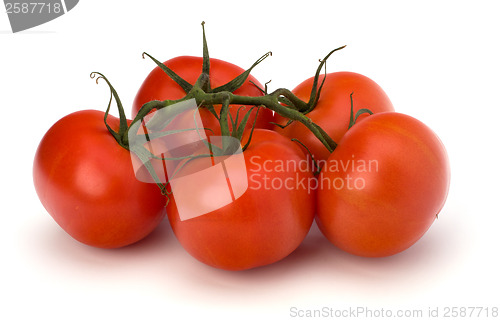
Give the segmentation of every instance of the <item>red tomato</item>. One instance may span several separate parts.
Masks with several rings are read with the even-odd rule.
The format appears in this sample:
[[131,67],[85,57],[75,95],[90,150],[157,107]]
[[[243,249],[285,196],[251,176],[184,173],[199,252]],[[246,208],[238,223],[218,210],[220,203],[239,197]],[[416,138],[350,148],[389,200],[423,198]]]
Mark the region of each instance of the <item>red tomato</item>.
[[[133,103],[132,114],[134,117],[143,104],[152,100],[174,100],[183,98],[186,94],[182,88],[173,80],[162,71],[159,67],[155,67],[147,77],[138,92]],[[189,83],[193,85],[200,75],[202,70],[203,58],[199,57],[185,56],[181,56],[169,60],[163,63],[168,67]],[[245,70],[233,64],[214,58],[210,58],[210,77],[211,89],[224,85],[238,76],[245,71]],[[245,96],[262,96],[263,94],[254,84],[264,88],[254,77],[250,75],[247,80],[241,87],[234,91],[234,94]],[[211,114],[207,108],[199,108],[200,114],[204,127],[212,129],[215,136],[220,136],[220,126],[218,121],[213,114]],[[256,128],[273,128],[270,122],[274,122],[274,116],[272,111],[262,107],[259,112],[256,124]],[[230,113],[235,120],[240,106],[236,105],[230,105]],[[248,120],[246,128],[250,128],[255,120],[256,108]],[[240,111],[239,121],[240,121],[251,106],[248,106]],[[220,112],[220,106],[214,106],[218,115]],[[228,118],[229,128],[232,128],[229,116]]]
[[[318,101],[315,108],[310,112],[307,115],[311,120],[322,128],[337,144],[348,129],[350,118],[351,105],[350,94],[354,92],[353,97],[354,115],[359,109],[368,108],[374,113],[389,111],[394,111],[393,105],[387,95],[377,83],[365,76],[351,72],[336,72],[327,74],[325,82]],[[314,156],[316,160],[324,162],[328,157],[330,153],[326,147],[302,124],[298,122],[295,122],[283,129],[277,126],[273,129],[290,138],[295,138],[305,144]],[[311,77],[297,86],[292,92],[299,98],[307,102],[311,93],[314,77]],[[284,125],[289,121],[278,115],[277,118],[277,123]],[[364,113],[357,119],[359,121],[369,115]],[[324,77],[320,76],[319,85]]]
[[[73,113],[61,119],[52,126],[42,139],[35,155],[33,172],[35,188],[41,202],[48,212],[61,227],[76,240],[92,246],[104,248],[117,248],[133,243],[145,237],[159,224],[165,215],[165,199],[157,185],[140,182],[135,176],[129,151],[120,147],[103,123],[104,113],[100,111],[86,110]],[[115,131],[119,125],[119,119],[108,115],[108,123]]]
[[[208,170],[201,176],[190,178],[195,184],[208,187],[194,193],[189,184],[182,190],[174,191],[167,206],[167,214],[173,230],[181,245],[194,257],[200,261],[211,266],[227,270],[242,270],[266,265],[281,260],[295,250],[304,239],[310,228],[314,218],[315,204],[314,191],[307,188],[314,178],[304,165],[305,171],[300,169],[301,162],[306,163],[305,155],[295,143],[273,131],[256,128],[249,148],[243,152],[245,166],[234,164],[226,157],[214,157],[209,161],[216,165],[224,163],[228,184],[222,175],[222,184],[220,173]],[[249,185],[242,195],[226,205],[194,218],[181,220],[178,204],[180,196],[187,195],[196,200],[182,206],[190,206],[197,210],[221,202],[223,193],[227,194],[229,183],[233,191]],[[196,159],[185,165],[179,172],[179,179],[189,179],[193,173],[198,173],[207,168],[206,160]]]
[[318,208],[317,223],[323,233],[334,245],[346,251],[360,256],[375,257],[389,256],[405,250],[421,238],[431,225],[444,205],[448,193],[450,178],[450,170],[446,151],[441,141],[425,124],[409,116],[393,112],[388,112],[370,116],[352,127],[342,139],[318,177],[320,189],[317,195],[317,204]]

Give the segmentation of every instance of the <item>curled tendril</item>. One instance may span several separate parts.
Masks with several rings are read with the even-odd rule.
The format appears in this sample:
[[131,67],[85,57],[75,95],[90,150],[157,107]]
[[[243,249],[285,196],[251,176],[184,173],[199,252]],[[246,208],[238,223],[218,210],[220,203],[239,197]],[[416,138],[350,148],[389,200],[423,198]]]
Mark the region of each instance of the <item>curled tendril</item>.
[[92,79],[93,79],[97,76],[95,75],[100,75],[94,80],[96,80],[96,84],[98,84],[99,79],[104,79],[103,75],[97,72],[91,72],[90,77]]
[[245,105],[241,105],[237,110],[236,117],[237,121],[240,113],[240,112],[243,108],[244,111],[246,107]]
[[[103,79],[109,85],[111,90],[114,91],[114,88],[112,88],[111,83],[109,81],[102,73],[98,72],[91,72],[90,77],[92,79],[94,79],[95,77],[96,83],[97,85],[99,80],[99,79]],[[96,77],[97,74],[97,79]]]
[[267,95],[268,93],[268,84],[271,83],[272,80],[267,81],[264,85],[264,94]]

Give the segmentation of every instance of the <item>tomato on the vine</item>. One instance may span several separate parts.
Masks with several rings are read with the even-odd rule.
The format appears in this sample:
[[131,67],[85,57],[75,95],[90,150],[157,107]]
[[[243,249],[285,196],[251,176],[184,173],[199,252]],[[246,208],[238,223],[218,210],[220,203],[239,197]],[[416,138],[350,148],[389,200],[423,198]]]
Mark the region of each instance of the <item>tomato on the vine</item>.
[[[118,144],[103,123],[104,112],[92,110],[84,110],[67,115],[54,124],[43,137],[35,155],[33,171],[35,189],[42,204],[58,224],[70,235],[77,240],[88,245],[103,248],[115,248],[129,245],[142,239],[155,229],[165,216],[165,199],[157,185],[142,182],[137,179],[133,168],[130,152]],[[112,129],[118,129],[120,119],[108,115],[107,122]]]
[[[158,65],[150,73],[146,78],[140,88],[133,102],[132,115],[135,116],[144,103],[154,100],[174,100],[183,98],[186,94],[183,88],[164,72]],[[164,64],[192,86],[195,83],[202,72],[203,61],[203,57],[185,56],[180,56],[164,62]],[[231,63],[210,57],[210,82],[211,88],[216,88],[229,82],[244,72],[245,70]],[[264,95],[262,91],[263,87],[257,79],[250,74],[244,84],[233,92],[235,95],[250,96],[260,96]],[[218,120],[204,105],[199,110],[202,122],[204,127],[211,129],[210,135],[220,136],[220,125]],[[255,127],[270,129],[274,120],[274,116],[272,111],[265,108],[261,108],[258,113]],[[237,119],[241,120],[244,114],[249,111],[251,106],[247,106],[241,110],[239,105],[230,105],[230,114],[233,120]],[[252,128],[257,111],[255,108],[251,113],[246,128]],[[221,106],[214,106],[215,112],[219,115]],[[229,116],[228,123],[230,128],[233,128]]]
[[410,116],[393,112],[387,112],[369,116],[352,127],[343,137],[323,168],[318,178],[320,188],[317,194],[318,215],[316,219],[321,231],[337,247],[353,254],[370,257],[377,257],[393,255],[408,248],[423,236],[434,221],[444,205],[448,193],[450,178],[450,170],[446,150],[437,135],[423,123]]
[[[353,93],[353,99],[354,115],[361,109],[368,109],[374,113],[390,111],[394,111],[393,105],[388,97],[381,87],[375,82],[366,76],[352,72],[335,72],[328,73],[318,100],[313,110],[306,114],[311,120],[322,128],[337,144],[349,127],[351,107],[350,95]],[[290,138],[295,138],[302,142],[309,150],[317,161],[325,161],[328,157],[330,153],[326,147],[316,138],[308,128],[297,122],[293,122],[284,128],[275,125],[274,130]],[[314,82],[314,77],[311,77],[300,84],[295,88],[292,91],[297,97],[308,102]],[[277,118],[277,123],[283,126],[289,121],[278,115]],[[321,75],[317,85],[321,84],[325,76]],[[359,115],[358,122],[368,115],[367,114]]]
[[[180,179],[205,170],[204,176],[195,180],[196,184],[206,186],[206,189],[195,193],[189,188],[173,193],[167,205],[167,214],[174,233],[183,247],[194,257],[207,265],[228,270],[242,270],[266,265],[281,260],[297,248],[307,234],[314,219],[315,203],[314,190],[309,189],[313,176],[309,170],[300,170],[300,162],[305,162],[305,155],[295,143],[273,131],[255,128],[250,145],[243,153],[245,166],[232,166],[227,160],[227,156],[211,157],[213,166],[224,165],[230,185],[226,185],[225,178],[221,182],[216,171],[207,169],[206,162],[199,158],[189,161],[179,172]],[[218,202],[222,193],[227,193],[227,189],[240,190],[242,185],[247,187],[243,194],[226,205],[202,215],[186,219],[181,219],[178,202],[176,195],[190,195],[194,200],[186,205],[198,209],[206,204],[211,205]],[[243,141],[249,139],[247,134]]]

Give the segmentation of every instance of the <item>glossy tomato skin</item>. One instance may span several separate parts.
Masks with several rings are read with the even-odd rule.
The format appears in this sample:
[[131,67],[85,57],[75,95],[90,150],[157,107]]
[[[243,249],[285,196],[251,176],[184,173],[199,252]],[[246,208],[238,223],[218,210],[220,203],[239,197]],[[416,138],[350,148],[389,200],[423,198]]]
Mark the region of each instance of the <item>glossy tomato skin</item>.
[[[244,270],[266,265],[279,261],[295,250],[305,238],[314,220],[315,204],[314,189],[308,190],[308,184],[314,179],[309,170],[294,170],[293,163],[305,162],[305,154],[292,142],[271,130],[255,129],[250,147],[244,153],[246,169],[242,174],[248,182],[248,188],[243,195],[224,207],[194,218],[181,221],[174,194],[167,206],[168,217],[175,235],[183,247],[194,257],[207,265],[226,270]],[[288,165],[280,166],[288,161]],[[190,171],[186,165],[186,171]]]
[[319,177],[318,204],[317,223],[324,235],[339,248],[356,255],[368,257],[380,257],[393,255],[408,248],[421,238],[431,225],[444,205],[448,192],[450,180],[450,169],[446,150],[437,135],[423,123],[410,116],[393,112],[387,112],[370,116],[352,127],[345,135],[328,160],[328,166],[324,167]]
[[[118,248],[134,243],[148,235],[161,221],[165,215],[165,199],[156,185],[141,182],[136,179],[132,165],[130,153],[119,145],[106,128],[103,121],[104,113],[100,111],[86,110],[70,114],[56,122],[43,137],[36,152],[33,171],[35,189],[43,206],[54,219],[67,233],[80,242],[91,246],[103,248]],[[108,122],[113,129],[118,130],[119,119],[109,115]]]
[[[142,105],[152,100],[174,100],[183,98],[186,94],[183,89],[164,72],[159,67],[155,67],[146,78],[140,88],[133,102],[132,115],[135,116]],[[203,59],[201,57],[185,56],[178,56],[163,63],[175,72],[190,84],[194,84],[202,72]],[[211,89],[224,85],[238,76],[246,70],[235,65],[225,61],[213,58],[210,58],[210,77]],[[254,84],[258,85],[261,88],[265,88],[251,74],[247,80],[241,87],[234,91],[234,94],[245,96],[262,96],[263,94]],[[200,114],[204,127],[212,129],[215,136],[221,135],[218,120],[205,108],[199,108]],[[274,116],[272,111],[265,108],[261,108],[257,117],[256,128],[265,128],[269,129],[273,126],[270,122],[274,122]],[[235,120],[239,105],[230,105],[230,112]],[[256,110],[251,114],[246,127],[250,128],[255,120]],[[241,110],[239,120],[241,120],[245,112],[249,110],[251,106],[248,106]],[[220,106],[214,106],[218,114],[220,111]],[[232,127],[229,121],[230,128]]]
[[[334,141],[338,143],[348,129],[351,109],[350,94],[353,93],[353,99],[354,115],[359,109],[368,108],[374,113],[393,111],[395,110],[388,96],[378,84],[366,76],[352,72],[335,72],[327,74],[325,82],[316,106],[307,116],[314,122],[320,126]],[[306,145],[317,161],[325,161],[328,157],[330,153],[326,148],[305,126],[298,122],[295,122],[283,129],[277,126],[273,129],[290,138],[296,138]],[[291,91],[299,98],[307,102],[310,96],[314,77],[305,80]],[[282,125],[286,124],[288,120],[284,119],[278,115],[277,122]],[[363,114],[357,119],[360,120],[364,118],[369,114]],[[322,81],[324,76],[320,77],[319,84]]]

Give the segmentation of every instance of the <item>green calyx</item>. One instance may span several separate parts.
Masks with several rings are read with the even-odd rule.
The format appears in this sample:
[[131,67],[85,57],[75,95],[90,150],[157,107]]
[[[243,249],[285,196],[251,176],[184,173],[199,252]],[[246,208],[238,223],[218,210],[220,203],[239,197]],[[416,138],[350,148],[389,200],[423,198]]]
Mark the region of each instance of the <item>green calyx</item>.
[[[330,52],[321,60],[316,72],[310,97],[308,102],[302,101],[289,90],[284,88],[280,88],[271,93],[267,93],[267,89],[258,88],[266,95],[256,97],[236,95],[232,93],[246,82],[251,71],[260,63],[273,53],[268,52],[255,61],[250,68],[237,77],[226,84],[215,88],[211,88],[210,79],[210,60],[204,25],[202,21],[203,37],[203,61],[202,72],[194,85],[189,84],[172,70],[148,53],[143,53],[143,57],[148,56],[172,79],[187,93],[183,99],[151,102],[142,106],[134,122],[142,118],[154,109],[171,107],[179,102],[195,98],[197,104],[205,107],[219,120],[222,136],[231,136],[241,140],[249,116],[253,109],[249,110],[239,123],[231,118],[233,132],[229,130],[228,121],[229,105],[246,105],[270,109],[289,120],[287,125],[294,121],[298,121],[308,128],[322,143],[331,153],[337,145],[324,130],[305,115],[316,107],[326,76],[320,84],[319,77],[322,69],[326,64],[327,59],[335,52],[344,48],[344,46],[335,49]],[[215,113],[214,105],[221,105],[222,107],[219,114]]]
[[[331,153],[336,148],[337,144],[323,129],[312,121],[307,115],[317,105],[326,77],[326,71],[321,83],[319,82],[321,70],[326,67],[326,61],[335,52],[344,48],[344,46],[332,50],[322,59],[316,71],[310,96],[307,102],[300,99],[288,89],[280,88],[270,93],[267,92],[267,83],[265,89],[259,88],[264,95],[260,96],[244,96],[233,94],[236,90],[246,83],[251,72],[255,67],[273,53],[267,52],[258,59],[244,72],[224,85],[215,88],[211,88],[210,77],[210,60],[204,25],[203,21],[203,59],[202,72],[195,83],[191,84],[178,75],[164,64],[144,51],[143,58],[148,57],[185,91],[186,95],[182,99],[160,101],[154,100],[144,104],[129,125],[120,98],[108,79],[102,74],[98,72],[91,72],[91,78],[102,79],[109,85],[111,96],[104,117],[105,125],[120,146],[136,154],[144,164],[164,193],[166,193],[165,185],[161,184],[151,164],[151,159],[159,158],[146,149],[138,147],[128,140],[135,140],[134,135],[130,135],[131,131],[137,130],[137,126],[143,122],[146,116],[152,112],[167,108],[169,114],[174,116],[183,112],[181,103],[193,99],[198,107],[206,107],[219,122],[222,137],[229,136],[241,141],[252,112],[256,110],[256,120],[259,111],[263,108],[270,109],[289,120],[285,127],[294,122],[300,122],[312,132]],[[118,108],[120,123],[118,131],[113,130],[108,124],[107,120],[113,98],[115,100]],[[210,156],[225,154],[225,147],[210,146]],[[255,124],[254,119],[248,141],[241,144],[243,152],[249,147]],[[228,110],[239,105],[235,118]],[[252,106],[245,113],[239,114],[244,106]],[[209,130],[205,128],[187,128],[186,130]],[[175,134],[175,132],[163,131],[161,135]],[[216,112],[214,105],[221,105],[220,112]],[[143,133],[148,140],[153,139],[147,133]],[[350,127],[356,121],[351,117]],[[192,154],[190,158],[196,158]]]
[[[203,37],[203,61],[202,72],[193,86],[165,65],[148,53],[144,52],[143,57],[147,56],[186,92],[186,97],[177,100],[151,101],[143,105],[132,122],[131,126],[135,123],[142,120],[145,116],[154,110],[170,107],[175,108],[174,104],[191,99],[195,99],[197,104],[208,109],[219,121],[222,136],[231,136],[241,140],[245,128],[251,112],[256,108],[267,108],[290,120],[287,124],[298,121],[308,128],[323,144],[331,153],[337,145],[324,130],[306,116],[316,106],[326,77],[325,76],[320,84],[319,79],[321,71],[324,67],[328,58],[335,52],[344,48],[344,46],[332,50],[322,59],[316,71],[310,97],[307,102],[301,100],[288,89],[280,88],[270,93],[263,89],[259,88],[266,95],[257,97],[236,95],[232,93],[242,86],[247,80],[252,70],[260,63],[273,54],[269,51],[252,64],[250,68],[226,84],[215,88],[211,88],[210,79],[210,60],[204,25],[202,21]],[[109,131],[121,146],[128,149],[128,128],[124,110],[117,93],[108,80],[103,74],[94,71],[91,75],[92,79],[97,75],[106,81],[111,90],[111,97],[106,112],[105,119],[109,112],[112,99],[116,100],[118,107],[120,119],[120,127],[118,132],[113,131],[105,121]],[[254,106],[243,117],[234,119],[229,112],[230,105],[241,105]],[[214,105],[221,105],[220,113],[215,112]],[[228,125],[229,120],[233,126],[231,132]]]

